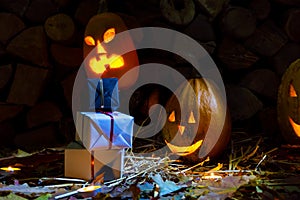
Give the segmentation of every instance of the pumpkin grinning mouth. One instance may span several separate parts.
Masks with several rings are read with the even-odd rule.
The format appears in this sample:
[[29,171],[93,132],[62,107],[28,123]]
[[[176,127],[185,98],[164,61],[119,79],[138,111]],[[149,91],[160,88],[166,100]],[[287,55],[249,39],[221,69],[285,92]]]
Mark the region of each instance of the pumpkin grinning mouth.
[[106,53],[101,53],[103,54],[99,54],[96,56],[95,57],[97,61],[104,60],[108,60],[108,57]]
[[294,121],[291,117],[289,117],[289,121],[291,125],[292,126],[294,131],[299,138],[300,136],[300,125],[295,122]]
[[192,145],[188,146],[177,146],[170,143],[165,140],[165,142],[169,148],[173,153],[175,153],[180,156],[186,156],[195,152],[202,144],[203,140],[200,140]]
[[111,54],[110,55],[106,53],[102,53],[100,54],[96,55],[98,56],[94,56],[97,61],[101,61],[102,60],[108,62],[112,62],[118,59],[123,59],[123,57],[121,55]]
[[107,69],[113,69],[120,68],[125,65],[124,59],[122,56],[114,54],[107,56],[107,54],[102,54],[99,56],[95,56],[89,60],[89,65],[96,74],[100,74],[104,72]]

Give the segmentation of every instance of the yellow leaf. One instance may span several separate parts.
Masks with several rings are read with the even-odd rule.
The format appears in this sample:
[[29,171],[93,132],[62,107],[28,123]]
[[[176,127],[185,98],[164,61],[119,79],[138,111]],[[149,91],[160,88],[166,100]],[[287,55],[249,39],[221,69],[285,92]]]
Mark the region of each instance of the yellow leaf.
[[219,163],[217,164],[219,165],[214,168],[208,171],[209,172],[217,171],[221,169],[223,166],[223,164]]
[[16,152],[15,157],[28,157],[32,155],[32,154],[26,152],[19,149],[18,148],[17,154]]

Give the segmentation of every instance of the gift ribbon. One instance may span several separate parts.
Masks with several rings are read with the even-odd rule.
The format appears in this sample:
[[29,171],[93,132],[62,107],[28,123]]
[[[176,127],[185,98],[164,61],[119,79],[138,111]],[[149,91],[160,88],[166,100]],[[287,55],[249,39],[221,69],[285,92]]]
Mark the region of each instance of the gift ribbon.
[[92,149],[91,154],[91,176],[92,180],[95,178],[94,175],[95,174],[94,171],[95,162],[94,157],[94,152]]
[[96,175],[95,170],[95,163],[94,150],[92,150],[91,153],[91,161],[90,165],[91,169],[91,177],[90,175],[91,179],[87,182],[92,183],[96,182],[103,179],[104,179],[104,172],[100,173],[102,174]]
[[114,119],[111,113],[102,111],[99,111],[102,113],[110,117],[111,121],[110,136],[109,141],[110,139],[109,144],[109,149],[113,148],[112,147],[113,138],[114,130]]
[[[110,117],[111,121],[110,133],[109,140],[109,145],[108,149],[111,149],[112,147],[113,138],[114,132],[114,120],[113,116],[111,112],[99,111],[101,113],[106,115]],[[91,121],[94,125],[94,126],[97,130],[98,132],[102,132],[102,131],[98,126],[98,124],[93,121]],[[95,144],[91,147],[93,148],[93,147],[97,142],[99,139],[99,138],[93,143]]]
[[100,78],[99,82],[100,86],[101,102],[100,108],[103,109],[104,109],[104,96],[106,95],[104,95],[103,80]]

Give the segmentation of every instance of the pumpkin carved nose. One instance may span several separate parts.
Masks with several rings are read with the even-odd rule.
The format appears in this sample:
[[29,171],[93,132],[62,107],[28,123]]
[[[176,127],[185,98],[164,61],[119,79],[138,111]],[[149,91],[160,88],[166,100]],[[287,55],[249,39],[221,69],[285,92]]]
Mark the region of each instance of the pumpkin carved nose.
[[96,50],[98,51],[95,53],[100,54],[106,54],[107,52],[106,51],[99,41],[97,43],[96,49],[97,48]]
[[185,128],[185,126],[178,125],[178,128],[181,135],[183,135]]

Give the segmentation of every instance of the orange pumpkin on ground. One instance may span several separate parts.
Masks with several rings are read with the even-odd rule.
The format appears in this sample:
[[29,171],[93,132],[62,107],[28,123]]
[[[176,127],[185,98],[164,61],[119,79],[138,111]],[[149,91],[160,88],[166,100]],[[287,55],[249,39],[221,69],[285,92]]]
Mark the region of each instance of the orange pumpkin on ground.
[[231,122],[226,104],[219,94],[217,89],[211,81],[206,80],[199,78],[194,79],[189,79],[188,83],[184,83],[176,90],[177,98],[175,94],[170,98],[166,105],[167,120],[162,130],[162,134],[169,149],[174,153],[180,156],[185,160],[193,163],[203,161],[208,156],[211,158],[220,155],[227,145],[229,141],[231,133]]
[[280,127],[282,135],[288,143],[293,144],[300,144],[300,97],[297,96],[300,95],[300,58],[290,65],[284,74],[282,78],[281,84],[279,88],[278,95],[277,110],[279,127]]

